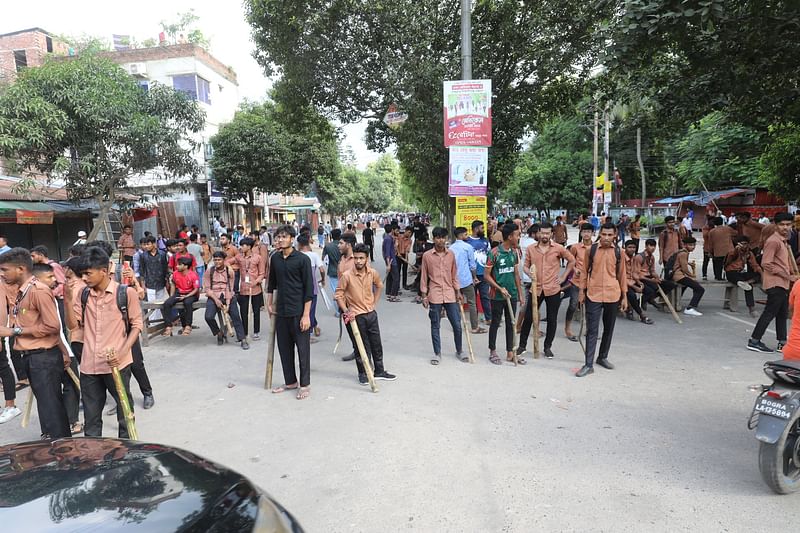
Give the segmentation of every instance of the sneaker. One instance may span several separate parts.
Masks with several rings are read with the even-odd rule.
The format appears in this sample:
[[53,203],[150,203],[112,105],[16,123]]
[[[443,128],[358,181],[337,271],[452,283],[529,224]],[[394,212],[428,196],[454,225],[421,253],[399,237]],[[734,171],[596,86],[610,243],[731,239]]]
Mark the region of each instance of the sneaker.
[[14,406],[10,407],[5,407],[0,410],[0,424],[5,423],[20,415],[22,412],[18,407]]
[[342,357],[341,360],[344,361],[351,361],[355,359],[356,358],[356,354],[355,351],[354,351],[349,354]]
[[761,353],[773,353],[774,351],[763,343],[762,341],[753,339],[748,340],[747,348],[748,350],[755,351]]
[[516,352],[517,356],[519,356],[523,354],[527,351],[526,347],[519,347]]
[[217,335],[217,345],[220,346],[224,344],[224,335],[221,333]]
[[244,350],[249,350],[250,346],[248,342],[246,340],[242,340],[241,344],[241,348]]
[[551,349],[549,348],[545,348],[544,351],[544,357],[548,359],[553,359],[554,357],[554,355]]
[[738,287],[745,291],[752,291],[752,287],[748,282],[744,281],[738,281],[737,283]]
[[358,380],[360,385],[365,386],[369,384],[368,378],[366,374],[359,374],[358,376]]
[[397,379],[397,376],[392,374],[385,371],[384,371],[380,373],[375,373],[374,377],[376,380],[393,381]]
[[782,353],[783,351],[783,349],[786,343],[784,342],[778,342],[776,347],[776,351]]
[[254,333],[252,337],[253,340],[257,340],[260,339],[260,334],[258,333]]
[[687,308],[684,310],[684,314],[686,315],[699,317],[703,315],[695,309],[691,308]]
[[115,416],[117,411],[117,407],[115,406],[113,407],[112,407],[105,412],[105,415],[110,416]]

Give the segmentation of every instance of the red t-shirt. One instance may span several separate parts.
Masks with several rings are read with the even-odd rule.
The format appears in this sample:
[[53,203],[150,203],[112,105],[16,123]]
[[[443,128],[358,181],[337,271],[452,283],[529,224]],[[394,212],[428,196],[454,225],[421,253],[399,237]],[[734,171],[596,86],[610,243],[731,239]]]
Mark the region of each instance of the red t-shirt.
[[175,271],[173,275],[173,281],[179,294],[183,295],[192,292],[194,289],[199,288],[199,279],[197,273],[191,270],[187,270],[183,272]]
[[192,270],[196,270],[196,261],[193,255],[192,255],[187,251],[183,253],[177,253],[172,255],[169,260],[168,265],[171,271],[176,272],[177,270],[177,263],[178,259],[185,257],[192,259],[192,264],[190,268]]

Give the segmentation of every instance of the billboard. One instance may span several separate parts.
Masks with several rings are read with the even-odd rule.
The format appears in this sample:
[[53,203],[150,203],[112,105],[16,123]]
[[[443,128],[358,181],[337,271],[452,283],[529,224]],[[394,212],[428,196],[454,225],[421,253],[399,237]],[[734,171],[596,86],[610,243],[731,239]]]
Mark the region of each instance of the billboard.
[[487,200],[485,196],[461,196],[456,198],[455,223],[455,227],[463,226],[469,230],[473,221],[479,220],[486,224],[487,218]]
[[449,150],[449,181],[448,192],[449,196],[486,196],[487,192],[488,170],[488,147],[451,146]]
[[491,146],[492,142],[491,117],[491,80],[463,80],[461,81],[445,81],[443,86],[444,118],[444,138],[446,147],[457,146]]

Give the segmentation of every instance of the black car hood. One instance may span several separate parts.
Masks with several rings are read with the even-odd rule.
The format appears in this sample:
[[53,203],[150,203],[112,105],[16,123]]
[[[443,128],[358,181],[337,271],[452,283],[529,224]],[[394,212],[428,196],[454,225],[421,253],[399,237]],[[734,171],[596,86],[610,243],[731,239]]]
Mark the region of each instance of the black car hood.
[[291,515],[240,474],[189,452],[168,446],[115,439],[80,438],[32,442],[0,447],[0,524],[29,531],[80,530],[116,531],[133,529],[153,531],[303,531]]

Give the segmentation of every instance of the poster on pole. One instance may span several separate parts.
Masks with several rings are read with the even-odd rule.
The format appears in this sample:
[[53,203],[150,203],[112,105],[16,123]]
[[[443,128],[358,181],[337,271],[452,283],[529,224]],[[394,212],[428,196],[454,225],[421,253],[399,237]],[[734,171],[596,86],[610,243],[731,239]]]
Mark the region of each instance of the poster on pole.
[[446,147],[455,146],[492,146],[491,109],[491,80],[464,80],[462,81],[445,81],[443,89],[444,115],[444,138]]
[[488,170],[488,147],[452,146],[449,150],[449,183],[448,192],[449,196],[486,196],[487,192]]
[[482,221],[485,225],[487,221],[487,200],[485,196],[461,196],[456,198],[455,221],[455,227],[462,226],[471,229],[472,223],[476,220]]

